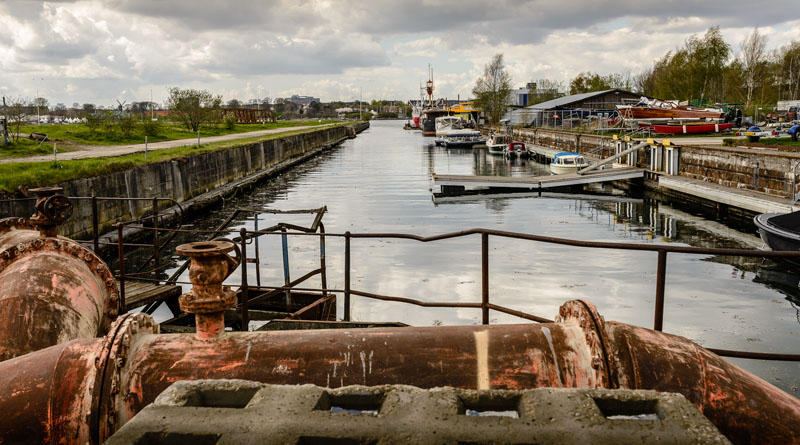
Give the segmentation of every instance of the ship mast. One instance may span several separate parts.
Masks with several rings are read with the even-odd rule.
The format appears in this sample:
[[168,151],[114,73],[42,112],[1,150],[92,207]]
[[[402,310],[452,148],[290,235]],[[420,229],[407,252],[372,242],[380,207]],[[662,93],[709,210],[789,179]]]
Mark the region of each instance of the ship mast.
[[432,69],[429,63],[429,78],[427,82],[426,83],[426,91],[428,95],[429,105],[431,107],[433,107],[432,98],[432,96],[434,89],[432,70]]

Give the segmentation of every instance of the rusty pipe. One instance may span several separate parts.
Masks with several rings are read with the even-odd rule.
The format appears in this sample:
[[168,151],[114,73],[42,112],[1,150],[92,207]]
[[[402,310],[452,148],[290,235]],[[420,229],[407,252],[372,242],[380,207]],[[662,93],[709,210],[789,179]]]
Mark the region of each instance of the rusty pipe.
[[91,251],[72,241],[54,235],[55,225],[72,212],[60,206],[69,204],[50,188],[46,194],[38,199],[39,214],[31,218],[8,218],[0,220],[0,360],[4,360],[77,338],[92,338],[105,334],[119,311],[119,297],[116,283],[111,272],[103,261]]
[[270,383],[294,384],[311,383],[323,386],[406,384],[427,388],[441,386],[511,389],[546,387],[649,389],[681,393],[694,404],[734,443],[788,443],[800,441],[800,401],[684,338],[619,323],[605,323],[588,302],[571,300],[561,307],[557,323],[507,325],[226,333],[211,342],[189,334],[157,335],[158,327],[147,314],[128,314],[119,318],[106,338],[75,341],[0,363],[0,411],[13,412],[15,407],[28,406],[26,412],[0,418],[0,440],[13,441],[26,436],[33,442],[68,436],[67,442],[101,443],[174,381],[210,378],[235,378]]
[[180,308],[185,312],[195,314],[196,324],[196,336],[200,339],[215,339],[223,333],[225,328],[224,315],[226,310],[236,305],[236,294],[228,287],[221,284],[238,267],[239,262],[226,254],[234,249],[235,245],[229,241],[214,240],[216,241],[196,242],[182,244],[176,248],[177,254],[190,257],[189,276],[193,286],[190,292],[179,297]]

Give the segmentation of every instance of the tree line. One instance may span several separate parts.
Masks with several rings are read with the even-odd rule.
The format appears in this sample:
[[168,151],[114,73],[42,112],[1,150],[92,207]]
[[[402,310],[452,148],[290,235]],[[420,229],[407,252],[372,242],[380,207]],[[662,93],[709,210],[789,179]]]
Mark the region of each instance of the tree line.
[[[766,50],[768,39],[757,27],[736,45],[725,42],[718,26],[708,29],[703,36],[690,35],[681,46],[668,52],[654,62],[652,66],[635,75],[628,72],[602,75],[591,71],[581,72],[566,84],[552,79],[540,79],[536,81],[536,90],[530,93],[529,105],[549,100],[564,94],[577,94],[616,88],[634,92],[645,96],[669,100],[685,101],[691,104],[704,105],[728,103],[743,104],[744,112],[751,115],[760,106],[773,107],[778,101],[800,99],[800,41],[794,40],[771,51]],[[479,103],[488,106],[487,111],[492,109],[492,102],[501,103],[491,96],[496,92],[507,94],[511,93],[510,76],[507,80],[508,85],[497,84],[501,72],[505,72],[500,55],[494,57],[476,83],[473,93]],[[490,111],[491,121],[496,122],[497,112]]]

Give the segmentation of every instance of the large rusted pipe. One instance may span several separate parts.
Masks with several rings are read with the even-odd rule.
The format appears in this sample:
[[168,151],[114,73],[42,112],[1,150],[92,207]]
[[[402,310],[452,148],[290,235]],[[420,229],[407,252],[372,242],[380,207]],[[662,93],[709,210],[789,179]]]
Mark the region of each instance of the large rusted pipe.
[[54,236],[56,225],[72,212],[67,198],[57,194],[58,189],[49,188],[42,191],[37,203],[38,214],[31,218],[7,218],[0,221],[0,360],[4,360],[77,338],[92,338],[106,333],[119,308],[118,290],[112,274],[104,262],[91,251],[70,240]]
[[683,338],[614,322],[606,324],[589,303],[572,300],[561,307],[558,323],[511,325],[233,333],[225,333],[216,340],[200,339],[191,334],[157,335],[157,325],[145,314],[123,315],[105,339],[75,341],[0,363],[0,410],[13,413],[16,407],[27,406],[26,412],[0,418],[1,440],[48,441],[54,437],[69,438],[66,442],[102,442],[172,383],[179,380],[211,378],[237,378],[269,383],[297,384],[311,383],[323,386],[407,384],[426,388],[440,386],[519,389],[540,387],[615,388],[638,388],[681,393],[701,409],[733,443],[790,443],[800,441],[800,401]]

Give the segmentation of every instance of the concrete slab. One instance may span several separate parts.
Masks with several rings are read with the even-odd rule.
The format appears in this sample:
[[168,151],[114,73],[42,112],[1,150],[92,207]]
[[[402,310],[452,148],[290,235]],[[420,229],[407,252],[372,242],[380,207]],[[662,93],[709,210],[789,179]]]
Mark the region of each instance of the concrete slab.
[[372,387],[356,386],[332,389],[313,386],[270,385],[240,380],[177,381],[108,440],[106,444],[234,444],[253,443],[276,444],[334,443],[361,444],[506,444],[572,444],[576,443],[611,444],[661,443],[666,444],[730,444],[702,414],[681,395],[637,390],[595,390],[543,388],[519,391],[503,390],[464,390],[452,388],[421,389],[402,385]]
[[757,213],[783,213],[800,210],[799,206],[791,206],[789,199],[743,189],[736,189],[694,179],[676,176],[665,176],[659,176],[658,185],[661,187],[708,200],[751,211]]

